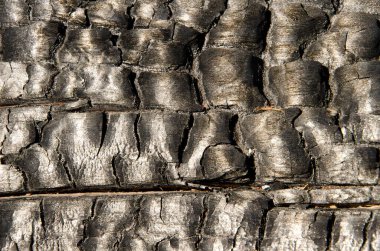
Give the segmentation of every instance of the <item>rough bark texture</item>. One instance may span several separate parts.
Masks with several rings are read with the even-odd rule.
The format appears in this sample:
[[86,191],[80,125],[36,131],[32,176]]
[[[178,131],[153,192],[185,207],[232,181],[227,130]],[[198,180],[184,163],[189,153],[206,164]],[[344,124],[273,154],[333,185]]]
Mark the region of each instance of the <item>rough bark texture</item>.
[[380,2],[376,0],[138,0],[0,0],[0,250],[215,250],[356,250],[361,251],[380,250],[380,182],[379,178],[380,118]]

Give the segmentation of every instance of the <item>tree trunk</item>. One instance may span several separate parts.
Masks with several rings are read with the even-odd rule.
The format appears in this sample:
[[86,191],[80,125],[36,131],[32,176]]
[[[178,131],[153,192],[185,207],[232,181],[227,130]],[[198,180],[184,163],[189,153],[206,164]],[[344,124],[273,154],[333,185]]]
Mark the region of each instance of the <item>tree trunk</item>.
[[379,167],[380,127],[380,3],[376,0],[319,0],[207,0],[138,0],[68,1],[0,0],[0,250],[304,250],[380,250],[380,204]]

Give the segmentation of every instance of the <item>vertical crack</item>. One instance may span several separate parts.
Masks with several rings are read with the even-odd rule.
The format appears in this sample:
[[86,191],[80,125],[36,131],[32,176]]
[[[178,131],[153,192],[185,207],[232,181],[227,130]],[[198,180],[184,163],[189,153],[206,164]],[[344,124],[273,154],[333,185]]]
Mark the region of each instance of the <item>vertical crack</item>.
[[[20,251],[20,249],[17,242],[13,242],[15,250],[18,251]],[[11,240],[12,240],[12,239],[11,238]]]
[[231,144],[233,145],[237,145],[235,131],[236,133],[236,129],[239,117],[238,114],[234,114],[229,120],[229,139]]
[[128,76],[128,79],[131,86],[132,93],[134,96],[135,97],[134,102],[134,106],[135,108],[139,108],[141,103],[141,99],[140,99],[137,85],[136,80],[136,73],[134,72],[130,72]]
[[274,201],[269,201],[268,209],[264,209],[263,212],[261,219],[261,222],[259,228],[258,238],[256,244],[256,250],[261,250],[261,246],[265,236],[266,226],[268,221],[267,216],[268,218],[268,212],[274,207],[273,202]]
[[212,28],[217,26],[220,20],[220,19],[223,15],[227,9],[228,7],[228,0],[225,0],[224,3],[224,10],[220,11],[219,15],[214,18],[210,24],[206,32],[205,32],[206,34],[209,33]]
[[86,9],[84,10],[85,18],[86,18],[85,21],[85,26],[86,28],[90,28],[91,27],[91,23],[88,15],[88,10]]
[[112,167],[113,175],[115,177],[115,181],[118,187],[122,187],[121,186],[120,180],[117,174],[116,167],[116,158],[119,156],[117,155],[115,156],[113,156],[112,159],[111,163]]
[[58,26],[58,34],[56,39],[54,43],[50,49],[50,57],[53,58],[57,51],[62,45],[64,41],[65,40],[67,27],[60,23]]
[[327,229],[326,246],[326,251],[330,250],[331,245],[332,241],[332,234],[335,222],[335,216],[333,212],[329,219],[327,223]]
[[209,198],[206,194],[203,198],[202,203],[202,212],[198,226],[196,230],[196,233],[197,239],[195,243],[196,250],[200,250],[200,244],[203,238],[203,231],[206,223],[208,210],[208,204],[207,206],[208,198]]
[[39,214],[41,222],[41,226],[43,230],[44,235],[46,232],[46,225],[44,213],[44,201],[42,198],[41,201],[39,205]]
[[58,154],[58,161],[62,166],[64,170],[68,180],[70,184],[73,188],[76,188],[76,184],[74,179],[73,178],[71,174],[70,169],[67,165],[66,161],[63,155],[59,150],[61,143],[59,138],[56,138],[58,142],[57,146],[56,151]]
[[29,246],[29,250],[34,250],[35,238],[35,229],[33,225],[32,227],[31,238]]
[[186,148],[189,141],[190,133],[191,130],[194,124],[194,117],[192,113],[190,113],[189,116],[188,123],[182,134],[181,141],[178,151],[178,159],[179,163],[183,163],[183,154]]
[[97,154],[97,156],[98,156],[101,150],[104,143],[105,138],[107,131],[109,119],[108,118],[108,114],[105,112],[103,112],[102,115],[102,128],[100,144]]
[[46,126],[51,122],[53,118],[52,115],[52,111],[53,107],[51,105],[50,108],[47,114],[47,120],[45,120],[42,126],[41,125],[38,132],[39,134],[39,142],[37,143],[41,143],[43,139],[43,133]]
[[373,219],[373,211],[370,211],[370,215],[368,219],[363,227],[362,232],[363,241],[361,247],[358,249],[361,250],[359,251],[364,250],[365,244],[367,243],[368,235],[367,237],[368,233],[368,230],[369,226]]
[[134,123],[134,134],[136,142],[136,146],[138,151],[138,158],[140,157],[141,151],[140,141],[140,137],[138,129],[138,127],[141,115],[139,114],[140,113],[136,114],[136,117]]
[[83,247],[83,245],[89,237],[88,228],[90,221],[94,219],[95,214],[95,210],[97,202],[97,198],[96,197],[93,201],[92,199],[92,204],[90,210],[90,215],[87,219],[83,220],[83,234],[82,239],[79,240],[77,244],[77,246],[79,249],[80,250],[85,250]]
[[134,28],[135,19],[132,15],[131,13],[133,8],[134,8],[134,2],[132,5],[128,6],[126,12],[128,16],[128,18],[127,29],[130,30]]
[[[175,0],[169,0],[165,2],[164,3],[164,4],[168,10],[168,15],[167,20],[170,20],[172,18],[173,14],[170,4],[171,3]],[[174,24],[175,26],[175,23]]]
[[201,89],[198,79],[195,78],[194,77],[192,82],[194,87],[195,96],[197,100],[197,101],[200,105],[204,106],[203,101],[204,103],[204,100]]
[[162,217],[163,202],[163,198],[161,195],[160,202],[160,211],[159,216],[162,222],[164,222],[163,218]]
[[[7,115],[5,128],[7,132],[8,135],[10,132],[9,126],[10,122],[10,119],[11,109],[7,109]],[[1,154],[2,152],[2,148],[7,138],[7,135],[4,135],[4,137],[1,143]]]
[[236,247],[236,243],[237,245],[236,240],[237,242],[237,237],[241,228],[243,227],[239,226],[235,234],[233,239],[231,251],[235,251],[234,250]]

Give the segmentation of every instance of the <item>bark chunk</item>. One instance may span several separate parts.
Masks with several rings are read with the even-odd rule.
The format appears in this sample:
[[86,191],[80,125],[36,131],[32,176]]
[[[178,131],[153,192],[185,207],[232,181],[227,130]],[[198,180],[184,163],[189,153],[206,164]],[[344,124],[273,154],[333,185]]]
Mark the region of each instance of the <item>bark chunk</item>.
[[297,209],[276,208],[268,212],[267,224],[263,241],[261,246],[262,250],[326,250],[326,245],[328,233],[327,228],[329,220],[332,214],[331,212],[320,211],[312,209],[305,210]]
[[293,182],[300,179],[309,177],[309,168],[310,162],[303,148],[299,134],[293,127],[292,122],[299,114],[299,109],[278,110],[265,111],[260,113],[247,115],[243,117],[239,122],[239,143],[243,146],[246,153],[254,156],[256,171],[256,176],[259,181],[268,182],[278,180],[282,180],[288,182]]
[[15,61],[27,62],[36,61],[47,60],[51,58],[51,54],[54,45],[59,35],[59,26],[57,23],[49,22],[36,22],[29,25],[21,27],[13,27],[5,29],[2,37],[3,55],[3,59],[8,62]]
[[140,91],[143,108],[167,108],[173,110],[192,111],[201,110],[200,104],[198,103],[196,91],[194,87],[193,81],[190,75],[183,73],[159,73],[141,72],[137,78],[138,86]]
[[325,12],[324,12],[319,8],[313,6],[305,5],[299,3],[281,4],[281,0],[277,2],[279,3],[269,7],[272,14],[271,21],[271,28],[269,31],[267,40],[268,42],[268,64],[272,66],[279,65],[302,58],[303,54],[303,46],[311,40],[316,37],[319,32],[321,32],[328,23],[328,18]]
[[107,29],[97,28],[91,28],[87,29],[68,29],[66,32],[66,36],[62,46],[58,49],[56,58],[59,63],[84,64],[92,63],[101,64],[117,64],[121,63],[120,53],[117,48],[113,46],[111,39],[112,34]]
[[210,106],[217,107],[235,107],[242,110],[251,110],[256,107],[263,105],[265,100],[258,88],[259,84],[259,61],[254,58],[252,54],[246,51],[237,49],[209,48],[201,53],[199,67],[201,74],[202,82],[205,89],[205,94]]
[[305,61],[295,61],[279,66],[272,67],[269,71],[269,84],[268,88],[271,92],[273,101],[273,105],[283,107],[289,107],[293,106],[304,107],[319,107],[324,105],[327,94],[327,82],[326,84],[327,70],[322,65],[317,62],[311,61],[303,62]]
[[379,74],[380,70],[380,63],[376,61],[372,61],[368,62],[361,62],[351,65],[341,67],[336,70],[334,74],[334,78],[336,82],[336,91],[332,105],[338,109],[344,115],[356,113],[363,114],[380,114],[380,86],[379,84],[380,78]]
[[224,0],[212,0],[208,1],[196,0],[190,2],[185,0],[174,0],[170,5],[173,15],[174,20],[180,23],[195,29],[201,32],[207,31],[210,27],[215,19],[220,16],[220,13],[224,11],[226,7]]
[[214,47],[233,47],[245,49],[251,51],[256,55],[259,55],[263,49],[264,45],[264,37],[263,35],[266,31],[268,13],[263,5],[250,1],[228,1],[228,7],[220,19],[217,26],[212,29],[208,38],[207,45]]
[[[132,84],[129,79],[130,71],[124,67],[120,66],[120,67],[105,65],[95,65],[93,66],[69,67],[64,69],[55,77],[53,87],[50,97],[57,99],[74,99],[81,98],[90,100],[92,105],[119,105],[129,107],[134,107],[136,98],[134,94]],[[98,74],[93,74],[95,72]]]

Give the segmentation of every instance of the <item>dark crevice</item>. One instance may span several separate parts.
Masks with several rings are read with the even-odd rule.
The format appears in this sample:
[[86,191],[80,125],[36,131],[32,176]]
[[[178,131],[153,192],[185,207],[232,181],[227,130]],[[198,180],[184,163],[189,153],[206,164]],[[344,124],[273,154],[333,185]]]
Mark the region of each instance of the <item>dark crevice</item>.
[[328,220],[327,225],[327,229],[326,246],[326,251],[330,250],[331,242],[332,244],[332,235],[335,222],[335,216],[333,212],[332,214]]
[[200,88],[198,79],[194,78],[193,79],[193,84],[194,88],[197,101],[197,102],[203,106],[203,102],[204,102]]
[[115,63],[115,66],[121,66],[123,63],[123,53],[121,49],[119,48],[117,48],[119,55],[119,62]]
[[264,91],[264,63],[262,59],[257,58],[253,58],[252,61],[253,77],[253,81],[254,85],[257,89],[259,93],[263,96],[266,102],[270,102],[269,101]]
[[110,39],[112,43],[113,46],[117,46],[117,42],[119,38],[119,36],[117,35],[111,35]]
[[342,0],[331,0],[331,2],[333,6],[334,10],[334,14],[337,14],[339,10],[341,2],[340,4],[340,1]]
[[128,16],[127,29],[130,30],[134,28],[135,19],[132,15],[131,13],[133,8],[134,8],[134,4],[131,4],[133,5],[127,7],[127,11],[126,11]]
[[160,220],[164,223],[164,221],[162,217],[162,213],[163,203],[163,197],[161,197],[160,200],[160,211],[159,216]]
[[168,240],[172,239],[171,238],[170,236],[168,237],[166,237],[159,241],[154,245],[154,251],[158,251],[163,250],[159,248],[161,247],[159,247],[162,242]]
[[[204,161],[203,162],[205,155],[205,154],[210,147],[213,147],[213,145],[210,145],[206,147],[203,152],[199,162],[200,163],[201,171],[201,172],[203,179],[206,179],[206,172],[205,167],[203,163]],[[206,182],[210,182],[210,180],[205,181],[201,180],[200,181],[203,185]]]
[[44,214],[44,200],[42,199],[39,205],[39,214],[41,222],[41,226],[43,230],[44,234],[46,234],[46,224]]
[[141,115],[140,114],[136,114],[136,117],[134,123],[134,134],[136,142],[136,146],[138,151],[138,158],[140,157],[141,151],[140,139],[139,130],[138,128]]
[[266,228],[268,220],[267,217],[268,217],[268,213],[274,206],[273,201],[270,200],[268,203],[268,207],[265,211],[264,209],[261,219],[261,223],[259,229],[258,239],[256,243],[256,250],[261,250],[261,246],[264,239]]
[[261,25],[260,23],[261,30],[261,34],[263,34],[263,38],[262,40],[263,46],[262,51],[264,51],[266,49],[267,45],[267,37],[271,24],[271,12],[269,10],[269,4],[266,10],[264,21]]
[[135,97],[134,102],[134,106],[137,110],[139,108],[141,104],[141,100],[139,96],[139,94],[137,88],[136,73],[134,72],[130,72],[130,74],[128,76],[128,80],[130,84],[133,95]]
[[56,39],[54,43],[50,49],[50,57],[53,58],[54,58],[54,56],[57,51],[61,46],[62,45],[64,40],[65,40],[67,27],[64,25],[60,23],[58,26],[58,34]]
[[[52,93],[54,89],[54,85],[56,81],[55,81],[57,77],[60,73],[60,71],[55,71],[54,74],[52,74],[49,80],[49,84],[46,90],[45,91],[44,95],[45,99],[50,100],[48,99],[53,99],[53,95]],[[30,79],[30,76],[28,76],[28,79]]]
[[91,27],[91,23],[88,15],[88,10],[86,9],[84,10],[85,18],[86,18],[85,21],[85,26],[86,28],[90,28]]
[[121,187],[121,185],[119,177],[117,173],[116,166],[116,158],[119,156],[117,155],[115,156],[113,156],[112,159],[111,163],[113,174],[114,178],[115,176],[115,181],[118,187]]
[[330,78],[328,69],[325,67],[323,67],[320,73],[321,78],[322,92],[324,96],[320,98],[322,98],[322,105],[325,107],[327,107],[330,103],[332,100],[332,93],[331,88],[329,84],[329,80]]
[[317,172],[317,165],[315,157],[311,156],[309,156],[310,160],[310,166],[309,170],[310,168],[311,178],[311,183],[315,184],[317,181],[317,176],[316,178]]
[[76,188],[76,184],[71,174],[69,169],[71,168],[68,167],[66,162],[65,162],[61,164],[63,165],[63,167],[69,182],[73,188]]
[[307,42],[304,42],[300,44],[298,50],[299,58],[302,59],[303,59],[303,57],[305,50],[307,47]]
[[35,241],[35,230],[33,226],[32,228],[30,240],[29,250],[36,250],[34,249]]
[[236,138],[236,129],[238,122],[239,118],[238,114],[234,114],[229,120],[229,139],[231,144],[236,146],[237,145]]
[[105,112],[103,112],[102,117],[102,121],[101,134],[100,145],[98,149],[97,155],[99,155],[100,152],[104,143],[104,142],[106,135],[109,121],[108,116],[109,115]]
[[245,161],[245,165],[247,169],[247,177],[249,178],[250,182],[250,183],[254,183],[256,178],[256,172],[254,162],[254,156],[252,155],[248,156],[247,156]]
[[194,124],[194,117],[192,113],[190,113],[189,116],[188,123],[186,127],[183,132],[181,139],[181,142],[179,146],[178,153],[178,159],[179,163],[183,163],[183,155],[189,141],[190,133],[191,130]]
[[[38,122],[34,121],[33,122],[34,131],[35,135],[34,142],[30,144],[40,144],[41,140],[41,129],[39,125],[38,126]],[[28,148],[27,146],[26,148]]]

